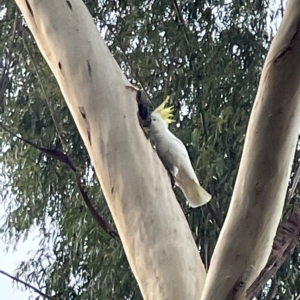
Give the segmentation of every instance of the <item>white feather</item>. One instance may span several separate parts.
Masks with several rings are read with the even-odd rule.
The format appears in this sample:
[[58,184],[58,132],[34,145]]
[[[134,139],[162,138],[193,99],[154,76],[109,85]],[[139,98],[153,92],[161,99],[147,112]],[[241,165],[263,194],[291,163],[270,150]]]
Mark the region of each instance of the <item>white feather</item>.
[[210,194],[204,189],[200,185],[190,160],[185,146],[176,136],[169,131],[168,125],[161,117],[159,113],[153,112],[151,115],[151,131],[155,140],[157,152],[164,165],[171,173],[175,179],[175,183],[182,191],[192,207],[197,207],[206,204],[211,198]]

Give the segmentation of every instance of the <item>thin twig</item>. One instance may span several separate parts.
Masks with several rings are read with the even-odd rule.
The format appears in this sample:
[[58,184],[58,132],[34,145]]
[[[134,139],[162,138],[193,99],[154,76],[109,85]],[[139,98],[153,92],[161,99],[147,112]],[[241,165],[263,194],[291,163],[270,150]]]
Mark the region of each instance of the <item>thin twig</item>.
[[82,186],[80,176],[78,172],[76,172],[75,175],[77,185],[80,192],[92,216],[100,226],[103,229],[107,232],[110,236],[119,241],[120,239],[118,233],[101,217],[95,209],[92,204],[86,192]]
[[54,300],[56,299],[44,293],[30,284],[29,284],[22,280],[14,276],[13,276],[2,270],[0,270],[0,273],[12,279],[13,280],[18,282],[33,290],[37,293],[43,297],[47,299]]
[[66,145],[64,141],[57,122],[55,117],[55,113],[52,107],[49,99],[46,92],[36,63],[31,51],[28,46],[24,32],[24,30],[22,35],[24,47],[27,51],[29,56],[32,63],[38,79],[43,95],[48,107],[57,133],[62,145],[63,148],[66,152],[67,148]]
[[210,212],[211,216],[220,230],[222,227],[222,222],[216,212],[211,203],[207,203],[207,207],[209,212]]
[[92,216],[99,226],[109,235],[116,240],[120,241],[119,235],[115,229],[108,223],[99,214],[93,206],[88,196],[81,183],[81,176],[78,170],[74,165],[68,156],[60,150],[53,149],[49,149],[41,147],[30,141],[19,136],[14,133],[0,122],[0,128],[27,144],[28,144],[38,150],[55,159],[60,161],[66,165],[73,173],[75,177],[75,181],[82,197]]
[[106,21],[102,19],[101,20],[108,29],[110,32],[114,37],[117,43],[130,68],[136,79],[139,83],[143,90],[145,94],[147,99],[154,109],[154,104],[151,99],[150,96],[146,90],[144,85],[143,84],[141,79],[137,73],[135,72],[134,68],[125,51],[122,45],[122,44],[115,33],[114,32],[111,25],[106,23]]
[[280,4],[281,18],[283,18],[284,14],[283,1],[284,0],[281,0]]
[[179,8],[176,0],[174,0],[173,3],[175,11],[175,13],[176,13],[181,24],[180,24],[183,30],[186,41],[189,46],[189,42],[186,30],[186,25]]

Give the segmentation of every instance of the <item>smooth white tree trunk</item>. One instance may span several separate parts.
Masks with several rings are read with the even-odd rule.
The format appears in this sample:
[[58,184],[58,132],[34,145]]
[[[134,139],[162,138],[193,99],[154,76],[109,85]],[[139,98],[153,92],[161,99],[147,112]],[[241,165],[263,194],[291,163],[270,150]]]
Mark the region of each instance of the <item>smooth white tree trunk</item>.
[[140,127],[137,116],[136,92],[122,73],[96,28],[88,11],[81,0],[15,0],[19,7],[42,53],[56,78],[90,156],[101,184],[102,189],[112,214],[125,249],[128,260],[145,299],[177,299],[196,300],[200,298],[206,275],[189,227],[172,190],[168,176],[161,162]]
[[256,98],[250,118],[241,162],[229,210],[213,255],[204,290],[201,300],[245,299],[245,291],[259,274],[267,262],[282,212],[299,130],[300,120],[300,0],[290,0],[281,25],[273,41],[264,65]]

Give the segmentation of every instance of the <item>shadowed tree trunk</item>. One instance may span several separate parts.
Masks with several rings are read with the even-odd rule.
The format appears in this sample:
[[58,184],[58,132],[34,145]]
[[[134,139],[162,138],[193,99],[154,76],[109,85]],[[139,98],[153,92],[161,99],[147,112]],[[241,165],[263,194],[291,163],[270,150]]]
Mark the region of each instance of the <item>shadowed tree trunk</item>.
[[145,299],[168,299],[205,300],[244,299],[246,290],[254,281],[266,264],[281,215],[297,138],[300,118],[299,103],[300,63],[300,43],[299,39],[300,3],[296,0],[290,0],[284,19],[273,42],[264,66],[258,91],[249,123],[242,159],[229,211],[213,255],[206,282],[206,274],[185,218],[175,198],[167,173],[140,127],[137,116],[136,90],[126,79],[100,36],[84,4],[80,0],[60,1],[15,0],[19,7],[41,51],[57,80],[88,151],[115,222],[131,267]]

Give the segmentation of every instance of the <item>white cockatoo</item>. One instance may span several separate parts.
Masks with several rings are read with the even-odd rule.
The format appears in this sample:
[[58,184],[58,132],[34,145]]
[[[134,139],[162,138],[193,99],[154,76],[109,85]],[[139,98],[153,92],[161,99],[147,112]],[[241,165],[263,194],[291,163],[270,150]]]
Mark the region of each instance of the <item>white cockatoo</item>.
[[168,128],[168,123],[174,122],[173,118],[173,107],[164,107],[170,98],[168,96],[160,106],[155,109],[151,114],[151,133],[154,139],[157,153],[165,167],[171,174],[175,180],[175,184],[179,187],[192,207],[196,207],[204,205],[211,199],[211,195],[203,188],[200,185],[190,160],[185,146]]

